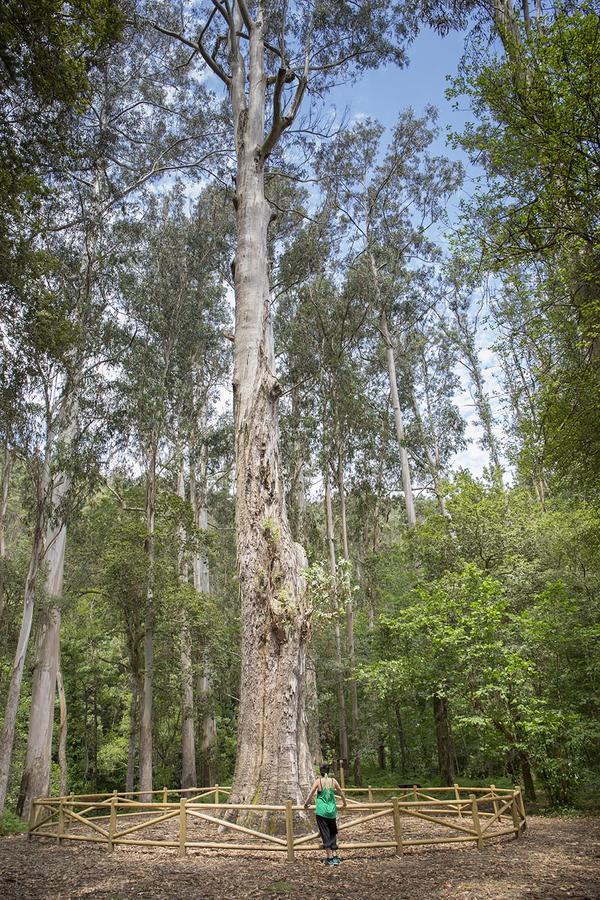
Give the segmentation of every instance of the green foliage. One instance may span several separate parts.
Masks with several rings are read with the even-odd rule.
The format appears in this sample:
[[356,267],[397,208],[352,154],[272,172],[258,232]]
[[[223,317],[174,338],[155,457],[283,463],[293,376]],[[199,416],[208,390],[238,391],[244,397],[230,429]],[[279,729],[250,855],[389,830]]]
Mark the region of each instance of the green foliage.
[[3,837],[7,835],[22,833],[27,831],[27,824],[19,817],[7,809],[6,809],[0,817],[0,837]]

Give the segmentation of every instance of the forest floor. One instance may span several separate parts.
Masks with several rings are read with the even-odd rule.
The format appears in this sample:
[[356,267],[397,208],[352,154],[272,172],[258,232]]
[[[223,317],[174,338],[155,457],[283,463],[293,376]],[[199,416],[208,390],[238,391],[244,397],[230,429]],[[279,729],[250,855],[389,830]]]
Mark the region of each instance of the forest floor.
[[490,900],[494,898],[544,900],[569,897],[584,900],[600,897],[600,817],[556,818],[530,816],[528,830],[517,840],[507,837],[490,840],[480,852],[470,844],[407,848],[402,859],[389,850],[347,850],[339,867],[327,868],[316,851],[297,856],[293,863],[287,863],[283,853],[258,854],[248,851],[189,850],[186,858],[179,858],[174,850],[120,846],[112,853],[92,843],[73,842],[58,846],[53,838],[28,840],[24,834],[0,839],[0,896],[5,900],[35,900],[81,898],[112,900],[135,897],[157,900],[217,900],[250,900],[282,897],[297,900],[394,900],[399,897],[427,900]]

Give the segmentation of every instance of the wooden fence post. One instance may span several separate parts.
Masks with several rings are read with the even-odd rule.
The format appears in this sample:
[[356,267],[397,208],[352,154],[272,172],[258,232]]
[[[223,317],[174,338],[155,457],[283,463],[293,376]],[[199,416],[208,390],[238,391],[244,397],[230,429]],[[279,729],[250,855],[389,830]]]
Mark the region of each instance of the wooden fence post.
[[107,848],[109,852],[113,852],[114,846],[113,841],[116,830],[117,808],[117,799],[116,792],[114,792],[111,801],[111,805],[109,827],[109,831],[107,843]]
[[417,800],[417,786],[415,785],[413,785],[413,798],[416,803]]
[[497,816],[498,812],[498,803],[496,799],[496,793],[495,795],[496,788],[495,784],[491,784],[491,791],[494,811],[494,815]]
[[518,838],[520,835],[520,827],[519,814],[517,806],[517,790],[513,791],[513,796],[511,805],[511,809],[514,829],[515,831],[515,838]]
[[368,800],[370,804],[373,802],[373,795],[372,788],[369,784],[368,789]]
[[[68,800],[67,807],[72,813],[73,809],[74,794],[70,794]],[[65,821],[65,831],[69,830],[71,826],[72,821],[70,816]]]
[[397,798],[393,798],[393,812],[394,828],[396,844],[396,849],[397,855],[402,856],[403,854],[402,827],[399,806],[399,802]]
[[165,805],[168,801],[168,790],[166,786],[164,787],[163,788],[163,801],[162,801]]
[[292,801],[287,799],[285,809],[286,829],[287,851],[287,856],[288,862],[294,861],[294,845],[293,822],[293,816]]
[[523,794],[520,787],[518,790],[518,799],[520,812],[523,822],[523,830],[527,829],[527,823],[526,812],[524,803]]
[[343,791],[345,788],[345,771],[344,760],[340,760],[339,772],[340,774],[340,785]]
[[179,828],[179,856],[186,856],[187,827],[187,823],[186,802],[185,798],[181,798],[180,801]]
[[38,809],[35,800],[32,800],[30,808],[28,828],[28,840],[32,840],[32,830],[35,825],[36,816]]
[[58,828],[57,833],[57,839],[59,844],[62,843],[62,839],[64,835],[64,827],[65,823],[64,810],[64,802],[62,797],[59,802]]
[[471,801],[473,823],[476,834],[477,848],[482,849],[483,847],[483,840],[479,815],[477,799],[475,794],[470,794],[469,797]]
[[219,804],[219,785],[215,784],[214,796],[215,804]]
[[456,797],[458,815],[460,819],[464,819],[463,818],[462,808],[460,802],[460,791],[458,783],[454,783],[453,788],[454,786],[455,799]]

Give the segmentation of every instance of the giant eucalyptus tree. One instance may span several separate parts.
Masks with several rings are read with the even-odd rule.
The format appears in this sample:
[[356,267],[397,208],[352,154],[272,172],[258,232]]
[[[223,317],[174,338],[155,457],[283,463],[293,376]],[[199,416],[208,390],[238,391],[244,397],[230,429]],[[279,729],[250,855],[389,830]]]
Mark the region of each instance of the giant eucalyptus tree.
[[168,7],[162,16],[153,15],[151,25],[189,47],[191,59],[199,60],[225,86],[233,127],[237,240],[234,264],[235,310],[234,373],[237,556],[242,606],[242,678],[237,759],[232,798],[237,801],[274,801],[289,797],[298,800],[312,777],[303,717],[306,644],[310,628],[310,614],[302,574],[304,555],[292,539],[285,505],[278,441],[278,401],[281,390],[275,369],[270,302],[268,230],[275,213],[265,192],[265,176],[269,162],[284,135],[297,120],[305,98],[335,81],[388,61],[404,61],[397,42],[403,35],[404,21],[400,5],[379,0],[350,4],[327,0],[315,3],[231,0],[197,3],[187,15]]

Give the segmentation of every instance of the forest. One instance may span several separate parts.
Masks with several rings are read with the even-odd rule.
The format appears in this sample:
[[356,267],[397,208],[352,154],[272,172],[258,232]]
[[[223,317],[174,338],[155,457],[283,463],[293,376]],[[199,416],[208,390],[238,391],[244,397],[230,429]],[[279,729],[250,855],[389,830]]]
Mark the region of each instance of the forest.
[[[35,797],[171,787],[229,784],[238,803],[301,801],[321,761],[344,767],[345,784],[519,784],[532,808],[593,811],[600,799],[600,233],[600,21],[594,0],[363,0],[5,0],[0,13],[0,334],[0,833],[20,828]],[[433,104],[412,108],[393,87],[393,71],[411,67],[411,47],[422,32],[462,36],[462,55],[448,76],[445,104],[464,112],[456,128]],[[389,122],[343,110],[354,85],[380,68],[390,80]]]

